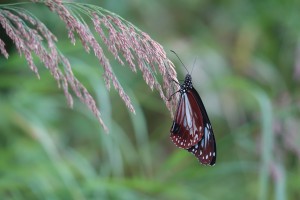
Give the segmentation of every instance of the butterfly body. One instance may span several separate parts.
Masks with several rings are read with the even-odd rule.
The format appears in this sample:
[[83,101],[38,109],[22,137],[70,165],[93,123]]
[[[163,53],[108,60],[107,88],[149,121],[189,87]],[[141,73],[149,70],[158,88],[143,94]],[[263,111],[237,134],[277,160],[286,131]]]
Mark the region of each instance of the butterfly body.
[[212,127],[210,122],[206,111],[202,101],[198,93],[194,88],[192,84],[192,79],[190,74],[187,74],[184,81],[180,86],[180,96],[176,113],[170,132],[171,132],[170,138],[176,146],[187,150],[196,156],[201,163],[207,165],[214,165],[216,161],[216,147],[215,140]]

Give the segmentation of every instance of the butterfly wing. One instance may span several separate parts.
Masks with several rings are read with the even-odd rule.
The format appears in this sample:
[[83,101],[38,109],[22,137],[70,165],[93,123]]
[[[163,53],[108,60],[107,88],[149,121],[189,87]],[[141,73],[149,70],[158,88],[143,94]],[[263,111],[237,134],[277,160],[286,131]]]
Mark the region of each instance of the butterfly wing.
[[194,146],[188,149],[188,151],[194,154],[198,159],[201,164],[208,165],[214,165],[216,161],[216,145],[214,136],[212,128],[210,124],[211,123],[206,123],[206,125],[204,129],[204,135],[202,139]]
[[204,133],[204,128],[203,117],[200,105],[198,102],[201,101],[200,97],[197,92],[194,88],[192,88],[181,94],[180,99],[174,120],[170,131],[171,133],[171,138],[174,144],[179,147],[186,149],[190,148],[194,146],[201,140]]
[[203,123],[205,124],[204,129],[204,134],[200,141],[195,145],[188,149],[188,151],[192,153],[198,158],[199,162],[205,165],[214,165],[216,161],[216,144],[214,135],[212,127],[206,111],[203,103],[197,92],[195,95],[196,96],[198,95],[198,97],[196,97],[199,107],[200,107],[203,118]]

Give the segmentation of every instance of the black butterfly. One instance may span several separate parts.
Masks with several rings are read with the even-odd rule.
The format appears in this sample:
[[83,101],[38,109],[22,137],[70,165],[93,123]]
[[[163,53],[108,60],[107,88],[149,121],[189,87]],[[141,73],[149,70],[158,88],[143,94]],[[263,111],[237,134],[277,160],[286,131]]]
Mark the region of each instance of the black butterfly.
[[[201,164],[210,165],[214,165],[216,161],[216,145],[213,130],[211,124],[204,106],[202,101],[198,93],[194,88],[192,84],[192,79],[190,74],[187,74],[183,84],[180,84],[180,98],[178,103],[178,107],[176,113],[170,132],[172,132],[170,136],[174,144],[179,147],[187,150],[192,153],[197,157]],[[174,52],[177,57],[179,56]]]

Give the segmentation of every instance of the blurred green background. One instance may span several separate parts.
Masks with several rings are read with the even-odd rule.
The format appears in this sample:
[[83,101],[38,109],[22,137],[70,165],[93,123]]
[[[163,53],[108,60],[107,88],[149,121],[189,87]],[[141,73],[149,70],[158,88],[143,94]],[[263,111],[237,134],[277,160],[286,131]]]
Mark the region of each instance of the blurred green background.
[[[105,0],[101,1],[86,1],[98,5],[116,13],[146,32],[164,47],[169,57],[176,65],[179,79],[183,79],[186,72],[176,58],[169,50],[175,50],[191,71],[195,57],[197,60],[192,74],[193,82],[204,102],[215,132],[218,154],[216,166],[212,167],[200,165],[196,158],[186,151],[176,148],[169,138],[169,130],[173,120],[157,92],[152,92],[146,85],[140,74],[133,74],[127,67],[123,67],[111,59],[114,70],[125,90],[132,100],[136,110],[136,115],[130,114],[114,89],[108,92],[104,86],[101,67],[93,55],[86,54],[79,43],[74,47],[70,43],[63,23],[43,5],[25,5],[28,9],[42,20],[57,36],[60,49],[70,60],[76,75],[96,98],[104,119],[110,130],[109,135],[105,134],[95,118],[87,108],[75,98],[74,109],[68,108],[64,95],[48,71],[39,62],[41,79],[37,79],[27,66],[24,57],[20,58],[11,43],[9,47],[10,58],[0,57],[0,199],[129,199],[220,199],[224,200],[241,199],[300,199],[300,138],[299,134],[300,102],[299,84],[300,78],[300,1],[291,0],[279,1],[267,0],[263,1],[193,0],[181,1],[177,0],[153,1],[125,0]],[[4,36],[3,29],[0,36]]]

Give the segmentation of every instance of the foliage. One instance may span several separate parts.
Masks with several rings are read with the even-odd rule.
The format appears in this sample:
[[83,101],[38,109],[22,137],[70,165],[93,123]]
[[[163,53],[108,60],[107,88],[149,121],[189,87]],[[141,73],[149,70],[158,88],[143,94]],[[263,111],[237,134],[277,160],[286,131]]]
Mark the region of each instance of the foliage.
[[[169,130],[172,120],[158,93],[150,91],[139,72],[135,75],[109,57],[116,76],[130,98],[137,114],[131,114],[119,99],[116,91],[107,92],[105,82],[98,77],[100,73],[96,67],[99,63],[92,55],[84,54],[80,45],[69,45],[64,25],[47,10],[40,5],[26,7],[48,26],[55,35],[60,36],[58,47],[71,62],[74,73],[82,82],[94,97],[111,134],[102,134],[103,130],[83,104],[74,99],[74,109],[68,109],[63,101],[64,97],[56,87],[53,78],[46,69],[39,68],[40,80],[36,80],[25,66],[24,59],[20,59],[16,52],[11,49],[9,59],[0,58],[0,131],[1,153],[0,166],[1,178],[0,191],[1,199],[226,199],[299,199],[300,174],[299,169],[299,82],[299,1],[195,1],[122,1],[111,0],[100,2],[100,6],[117,13],[125,19],[130,21],[163,45],[167,49],[174,49],[191,70],[195,58],[197,58],[192,74],[194,84],[202,98],[214,129],[217,144],[218,156],[216,165],[212,167],[201,166],[193,156],[175,147],[169,139]],[[178,62],[176,64],[180,80],[186,72]],[[175,61],[175,57],[171,53],[168,57]]]

